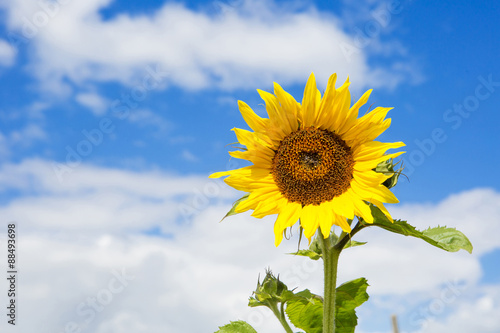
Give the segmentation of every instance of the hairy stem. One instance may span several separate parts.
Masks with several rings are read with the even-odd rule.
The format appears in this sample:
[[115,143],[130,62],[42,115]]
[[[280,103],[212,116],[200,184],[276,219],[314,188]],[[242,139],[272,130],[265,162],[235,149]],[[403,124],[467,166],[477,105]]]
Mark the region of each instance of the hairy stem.
[[278,308],[276,304],[271,304],[270,307],[271,309],[282,325],[287,333],[293,333],[293,332],[288,323],[286,320],[285,315],[283,304],[282,304],[281,308],[281,312]]
[[323,237],[322,247],[324,267],[324,279],[325,287],[324,291],[323,314],[323,333],[335,333],[335,313],[336,291],[336,285],[338,261],[342,248],[337,248],[331,245],[330,238],[325,239]]

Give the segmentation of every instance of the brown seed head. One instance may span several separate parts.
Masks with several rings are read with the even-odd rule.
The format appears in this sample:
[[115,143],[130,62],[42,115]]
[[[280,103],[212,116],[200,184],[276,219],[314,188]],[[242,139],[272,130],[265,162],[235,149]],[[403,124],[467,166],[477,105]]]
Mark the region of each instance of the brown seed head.
[[354,160],[349,146],[336,134],[327,130],[323,130],[313,127],[296,130],[282,140],[273,159],[271,172],[281,193],[291,202],[298,202],[304,205],[318,205],[323,202],[332,200],[333,198],[342,194],[350,187],[350,183],[353,177],[353,170]]

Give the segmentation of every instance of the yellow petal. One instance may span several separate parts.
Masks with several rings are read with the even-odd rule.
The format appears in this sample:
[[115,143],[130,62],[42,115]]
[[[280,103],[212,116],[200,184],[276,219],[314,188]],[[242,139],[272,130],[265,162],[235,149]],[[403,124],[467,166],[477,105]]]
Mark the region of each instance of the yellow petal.
[[263,174],[259,174],[261,170],[257,169],[254,174],[250,174],[249,176],[242,176],[232,175],[224,180],[227,184],[233,187],[238,190],[246,192],[251,192],[258,189],[263,188],[272,188],[278,190],[273,178],[268,172]]
[[377,137],[383,132],[390,126],[390,119],[383,120],[387,114],[392,108],[387,108],[377,107],[369,113],[358,119],[356,121],[355,125],[342,134],[342,138],[346,141],[351,141],[364,142],[373,140]]
[[214,173],[210,175],[209,174],[209,178],[218,178],[229,175],[242,175],[240,176],[248,175],[252,172],[251,171],[252,166],[248,166],[241,168],[227,171],[217,172]]
[[369,223],[373,223],[373,217],[371,213],[370,207],[364,202],[363,201],[358,199],[359,200],[354,200],[353,205],[354,203],[355,208],[357,211],[356,216],[361,216],[364,220],[365,222]]
[[341,227],[343,231],[349,233],[351,232],[351,228],[347,221],[345,217],[340,215],[336,215],[335,218],[335,224]]
[[301,217],[300,216],[301,225],[304,230],[304,236],[310,239],[315,233],[319,226],[319,219],[317,206],[311,205],[307,205],[303,207]]
[[356,179],[351,182],[351,187],[356,194],[362,199],[370,202],[373,200],[390,203],[396,203],[399,201],[392,192],[386,187],[382,185],[374,186],[365,186],[363,183]]
[[329,237],[331,230],[332,226],[334,223],[334,215],[330,205],[328,205],[328,202],[325,202],[316,207],[320,210],[318,215],[320,228],[323,235],[325,239]]
[[266,200],[261,201],[254,210],[254,212],[250,215],[257,218],[262,218],[268,215],[278,214],[280,212],[284,202],[287,200],[282,197],[281,193],[277,192],[275,194]]
[[346,192],[339,196],[332,199],[329,204],[335,213],[335,214],[344,216],[345,217],[351,219],[353,219],[355,214],[354,211],[353,199],[348,190]]
[[336,91],[336,96],[333,102],[332,109],[332,115],[330,121],[327,125],[328,129],[333,132],[338,132],[338,129],[342,127],[345,122],[348,115],[350,102],[351,98],[350,93],[348,88],[350,84],[348,78],[345,83],[340,87]]
[[286,228],[294,225],[298,220],[301,214],[302,210],[302,205],[298,203],[293,203],[287,202],[283,207],[279,214],[274,226],[275,240],[275,245],[278,246],[283,238],[283,232]]
[[326,90],[320,104],[318,114],[318,125],[322,129],[329,129],[328,125],[332,123],[332,119],[336,119],[336,114],[334,114],[334,107],[336,95],[335,83],[338,75],[334,74],[329,78]]
[[354,169],[359,171],[363,171],[370,170],[374,168],[381,162],[386,161],[392,158],[395,158],[399,156],[404,153],[405,153],[403,150],[402,152],[398,152],[377,157],[370,160],[359,161],[355,161],[354,165]]
[[276,96],[268,92],[258,89],[258,92],[260,96],[265,102],[267,112],[269,116],[269,120],[276,125],[289,126],[288,121],[285,125],[282,119],[283,111]]
[[269,156],[265,154],[260,154],[255,151],[232,151],[228,153],[230,154],[230,156],[240,159],[242,159],[250,161],[257,167],[265,168],[270,166],[272,162],[272,157]]
[[365,104],[368,100],[372,91],[371,89],[367,91],[366,91],[356,103],[350,108],[345,117],[345,121],[340,125],[339,125],[337,129],[337,133],[341,135],[350,130],[356,123],[359,112],[359,108]]
[[265,132],[266,130],[267,124],[270,120],[259,117],[246,103],[242,101],[238,101],[239,110],[247,124],[248,124],[250,128],[256,132]]
[[244,212],[250,209],[255,209],[260,202],[265,201],[276,196],[277,192],[273,187],[269,187],[267,188],[262,188],[253,191],[245,201],[240,202],[236,208],[235,207],[235,212],[239,213]]
[[292,95],[285,91],[283,89],[279,84],[275,83],[274,84],[274,93],[278,99],[279,102],[284,110],[288,113],[290,113],[296,117],[294,118],[298,118],[300,111],[300,104],[294,99]]
[[384,175],[386,174],[376,172],[372,170],[369,170],[361,172],[357,170],[354,170],[353,174],[353,178],[356,179],[361,182],[366,186],[376,186],[381,184],[387,179],[391,177],[393,175]]
[[393,223],[394,222],[392,217],[389,212],[385,207],[382,202],[376,201],[377,200],[372,200],[372,203],[379,208],[390,221],[391,222]]
[[311,73],[306,85],[303,98],[301,112],[302,118],[302,122],[304,127],[309,127],[314,125],[316,120],[319,103],[318,103],[321,99],[321,95],[317,88],[314,74]]
[[376,158],[380,156],[383,156],[385,152],[389,149],[393,149],[400,148],[406,145],[402,142],[387,143],[375,141],[370,141],[360,145],[353,150],[353,156],[356,161],[369,160]]
[[231,129],[235,132],[238,142],[245,146],[249,151],[256,150],[260,152],[261,154],[265,154],[269,156],[274,156],[273,148],[269,143],[269,138],[266,134],[262,133],[257,133],[242,129],[236,128]]
[[274,93],[278,101],[281,106],[282,113],[281,117],[282,121],[289,123],[285,127],[290,129],[292,133],[298,129],[298,118],[300,111],[300,105],[291,95],[286,92],[276,83],[274,83]]

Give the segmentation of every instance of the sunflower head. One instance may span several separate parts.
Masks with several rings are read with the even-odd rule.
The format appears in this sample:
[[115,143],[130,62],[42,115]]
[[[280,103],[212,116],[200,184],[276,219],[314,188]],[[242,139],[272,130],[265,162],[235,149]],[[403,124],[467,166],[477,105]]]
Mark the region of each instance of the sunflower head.
[[390,126],[390,120],[385,117],[390,108],[377,107],[358,119],[359,108],[367,102],[371,89],[352,105],[348,79],[340,88],[335,88],[336,74],[331,75],[323,97],[316,86],[315,77],[312,73],[305,87],[303,101],[299,103],[275,82],[273,94],[257,90],[265,102],[268,118],[260,118],[244,101],[237,102],[242,115],[252,131],[234,128],[238,141],[246,150],[229,152],[232,157],[249,160],[253,164],[243,168],[211,174],[212,178],[226,176],[225,182],[234,188],[248,193],[248,197],[237,204],[235,213],[253,210],[252,216],[259,218],[277,213],[274,229],[276,247],[282,241],[284,230],[299,221],[306,237],[310,239],[319,228],[325,238],[329,236],[333,225],[337,225],[347,232],[351,231],[350,223],[356,215],[371,224],[373,220],[369,204],[377,205],[392,222],[391,216],[382,203],[397,203],[397,199],[383,183],[393,175],[375,171],[376,167],[382,162],[398,156],[404,152],[386,154],[386,150],[404,146],[403,142],[387,143],[373,141]]

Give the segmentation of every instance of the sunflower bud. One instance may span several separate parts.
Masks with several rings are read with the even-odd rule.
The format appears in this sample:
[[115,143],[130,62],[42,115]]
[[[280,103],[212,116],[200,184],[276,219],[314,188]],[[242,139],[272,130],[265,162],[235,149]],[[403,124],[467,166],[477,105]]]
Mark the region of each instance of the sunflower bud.
[[279,303],[286,302],[293,294],[283,282],[279,280],[279,276],[275,277],[270,270],[266,270],[266,275],[262,283],[258,281],[256,290],[254,291],[252,296],[249,299],[249,306],[253,307],[260,306],[265,306],[276,305]]

